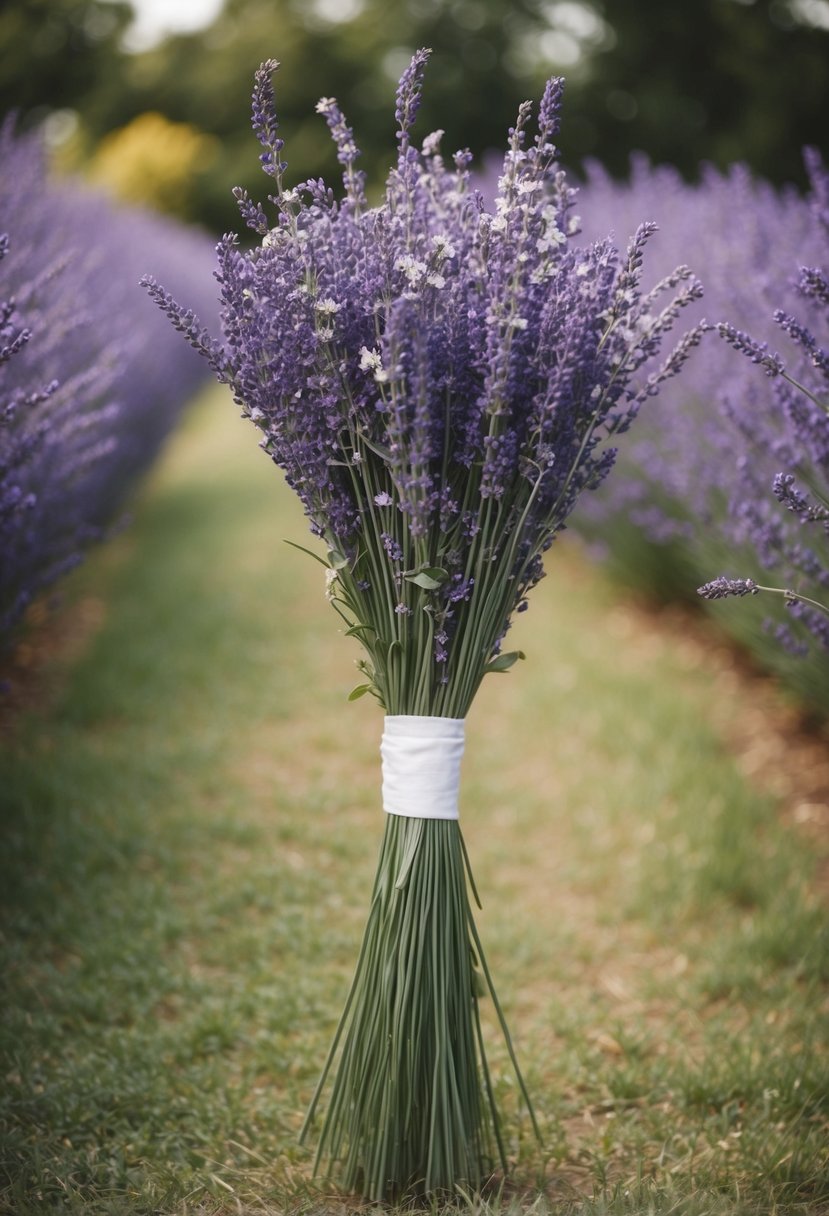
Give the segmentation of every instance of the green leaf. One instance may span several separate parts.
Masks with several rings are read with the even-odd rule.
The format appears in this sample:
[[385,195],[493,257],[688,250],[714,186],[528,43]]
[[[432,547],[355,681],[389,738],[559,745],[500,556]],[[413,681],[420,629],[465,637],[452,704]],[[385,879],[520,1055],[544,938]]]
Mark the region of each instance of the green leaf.
[[485,672],[504,672],[510,669],[514,665],[516,661],[525,659],[525,653],[519,650],[498,655],[486,665]]
[[328,564],[330,568],[337,570],[345,568],[349,563],[348,559],[339,551],[333,548],[328,551]]
[[355,624],[345,631],[345,636],[357,636],[359,637],[364,634],[371,634],[376,632],[372,626],[367,624]]
[[302,552],[311,557],[320,564],[327,569],[329,566],[327,562],[318,554],[299,544],[290,540],[284,539],[284,543]]
[[388,463],[391,459],[393,455],[390,448],[381,445],[369,439],[365,434],[360,434],[361,442],[372,451],[382,458],[384,462]]
[[415,573],[406,575],[406,581],[410,582],[426,590],[431,591],[437,590],[447,580],[449,576],[447,571],[441,568],[435,567],[427,567]]
[[356,701],[372,690],[372,684],[365,683],[356,686],[352,689],[347,698],[348,702]]

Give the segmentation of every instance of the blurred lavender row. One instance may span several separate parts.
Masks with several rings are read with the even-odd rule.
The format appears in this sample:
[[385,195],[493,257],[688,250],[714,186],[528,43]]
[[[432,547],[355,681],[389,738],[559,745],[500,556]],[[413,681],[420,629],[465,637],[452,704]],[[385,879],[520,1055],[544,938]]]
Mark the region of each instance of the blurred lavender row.
[[[611,227],[622,240],[643,215],[656,221],[661,230],[651,243],[650,271],[657,277],[685,261],[704,283],[704,300],[692,306],[698,317],[729,324],[730,343],[715,331],[707,335],[680,379],[668,383],[622,443],[616,474],[587,502],[574,524],[625,578],[661,595],[694,597],[696,586],[720,575],[787,589],[822,603],[829,601],[829,538],[822,510],[829,488],[829,419],[827,415],[827,307],[825,281],[818,268],[829,266],[829,176],[816,154],[806,152],[812,195],[774,189],[737,165],[724,175],[707,168],[697,186],[686,185],[675,171],[635,160],[629,185],[614,184],[598,166],[592,166],[577,205],[587,240]],[[829,617],[792,596],[751,595],[737,603],[709,605],[724,625],[812,704],[829,711]],[[783,364],[790,379],[773,373]]]
[[139,476],[148,468],[185,404],[205,377],[204,362],[180,341],[137,284],[142,274],[156,272],[209,316],[216,315],[213,243],[207,236],[150,213],[120,207],[70,181],[49,177],[40,140],[31,136],[16,138],[8,120],[0,130],[0,539],[0,645],[35,596],[80,562],[87,548],[111,530]]

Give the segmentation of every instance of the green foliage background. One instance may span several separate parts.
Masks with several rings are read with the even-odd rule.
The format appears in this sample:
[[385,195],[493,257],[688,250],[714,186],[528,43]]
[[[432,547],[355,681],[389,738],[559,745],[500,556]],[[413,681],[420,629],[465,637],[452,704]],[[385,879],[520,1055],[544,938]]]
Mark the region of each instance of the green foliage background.
[[547,75],[564,74],[568,84],[562,147],[565,162],[574,168],[591,155],[621,176],[634,149],[671,163],[692,178],[701,161],[743,161],[774,182],[803,181],[800,148],[825,142],[825,116],[829,109],[829,3],[825,0],[702,0],[678,5],[658,0],[410,0],[228,0],[214,24],[197,34],[171,37],[150,50],[130,55],[122,46],[132,7],[126,0],[5,0],[0,9],[0,111],[19,109],[25,122],[37,122],[55,108],[78,111],[84,147],[89,154],[103,135],[150,109],[220,137],[222,154],[198,178],[190,204],[192,216],[216,231],[239,226],[229,189],[236,183],[263,193],[248,123],[251,74],[262,59],[273,55],[284,63],[277,87],[292,180],[337,173],[323,121],[313,111],[320,94],[336,95],[355,128],[370,178],[380,180],[393,147],[394,82],[412,50],[425,44],[435,49],[420,123],[423,132],[443,126],[448,150],[468,145],[477,155],[501,146],[519,101],[538,94]]

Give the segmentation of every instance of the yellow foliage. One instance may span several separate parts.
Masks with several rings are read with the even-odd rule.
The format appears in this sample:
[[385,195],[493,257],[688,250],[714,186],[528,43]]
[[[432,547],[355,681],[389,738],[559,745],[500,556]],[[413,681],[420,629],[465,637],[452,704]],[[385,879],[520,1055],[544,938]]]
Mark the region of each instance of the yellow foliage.
[[190,124],[173,122],[158,112],[144,112],[123,127],[111,133],[102,140],[89,162],[88,173],[91,180],[107,189],[119,199],[179,215],[186,215],[189,195],[195,175],[211,163],[217,154],[217,140]]

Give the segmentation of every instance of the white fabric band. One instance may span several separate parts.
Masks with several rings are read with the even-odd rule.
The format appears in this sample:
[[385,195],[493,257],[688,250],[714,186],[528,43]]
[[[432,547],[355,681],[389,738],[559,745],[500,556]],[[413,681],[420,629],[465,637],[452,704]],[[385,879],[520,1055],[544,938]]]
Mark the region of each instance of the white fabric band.
[[383,808],[386,813],[422,819],[457,819],[461,760],[463,755],[465,734],[465,720],[431,716],[392,715],[385,717],[381,743]]

